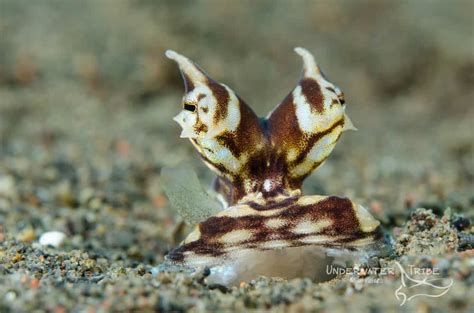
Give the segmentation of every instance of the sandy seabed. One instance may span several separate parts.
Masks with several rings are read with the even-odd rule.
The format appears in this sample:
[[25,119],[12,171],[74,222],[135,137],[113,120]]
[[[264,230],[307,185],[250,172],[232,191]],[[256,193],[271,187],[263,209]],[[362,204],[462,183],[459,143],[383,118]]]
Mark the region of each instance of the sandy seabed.
[[[236,1],[224,6],[217,1],[198,1],[194,4],[139,1],[32,2],[3,0],[0,5],[0,312],[105,312],[109,311],[210,312],[252,311],[303,312],[467,312],[474,307],[474,267],[472,218],[474,214],[473,75],[472,1],[402,3],[396,1],[334,2],[317,1],[300,3],[261,1],[251,6],[245,1]],[[346,93],[347,111],[359,132],[345,132],[332,155],[305,183],[305,194],[341,194],[368,208],[394,239],[394,257],[374,258],[323,283],[305,277],[288,280],[264,277],[232,287],[206,283],[206,273],[154,272],[165,256],[189,231],[169,204],[159,183],[161,168],[185,164],[194,168],[205,185],[213,179],[187,141],[179,139],[179,126],[171,120],[181,107],[182,85],[176,65],[163,56],[169,47],[197,61],[216,79],[230,86],[263,117],[295,86],[301,68],[300,59],[293,52],[293,46],[303,46],[312,51],[327,75]],[[448,292],[437,298],[418,296],[402,305],[394,294],[402,284],[399,263],[411,278],[435,277],[442,286],[454,281]],[[57,248],[38,245],[42,233],[57,230],[67,235],[63,244]],[[409,297],[430,288],[399,290]],[[416,268],[423,272],[407,272]]]

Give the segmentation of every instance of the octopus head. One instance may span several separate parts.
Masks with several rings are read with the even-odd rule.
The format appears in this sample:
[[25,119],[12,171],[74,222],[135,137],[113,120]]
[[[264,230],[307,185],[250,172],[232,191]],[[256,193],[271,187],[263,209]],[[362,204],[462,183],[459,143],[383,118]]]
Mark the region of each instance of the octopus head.
[[210,77],[196,64],[184,56],[179,54],[172,50],[168,50],[165,55],[178,63],[185,85],[185,94],[183,97],[183,110],[173,119],[182,126],[181,138],[200,139],[212,138],[226,130],[232,130],[236,128],[240,120],[239,104],[239,100],[234,92],[224,84],[218,83]]

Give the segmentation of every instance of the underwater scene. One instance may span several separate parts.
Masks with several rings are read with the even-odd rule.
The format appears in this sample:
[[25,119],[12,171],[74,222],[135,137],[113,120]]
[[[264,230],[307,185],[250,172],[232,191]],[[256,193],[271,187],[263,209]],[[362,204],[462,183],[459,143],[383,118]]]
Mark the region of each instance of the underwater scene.
[[279,0],[117,1],[30,1],[0,0],[0,312],[421,312],[472,312],[474,305],[474,21],[474,1]]

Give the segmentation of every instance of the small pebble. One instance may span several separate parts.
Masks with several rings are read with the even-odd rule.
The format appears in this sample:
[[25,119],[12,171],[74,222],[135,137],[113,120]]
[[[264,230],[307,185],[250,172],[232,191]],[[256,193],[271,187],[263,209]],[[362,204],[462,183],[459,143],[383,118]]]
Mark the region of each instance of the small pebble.
[[4,297],[6,301],[11,301],[15,300],[16,296],[16,293],[13,291],[8,291],[5,295],[5,297]]
[[20,232],[17,237],[18,240],[24,242],[28,242],[33,241],[36,237],[35,231],[31,228],[27,228]]
[[39,240],[40,245],[57,247],[61,246],[67,236],[63,233],[58,231],[51,231],[42,234]]
[[453,220],[452,225],[459,231],[465,230],[466,229],[470,226],[470,222],[469,219],[466,218],[461,216],[458,216]]

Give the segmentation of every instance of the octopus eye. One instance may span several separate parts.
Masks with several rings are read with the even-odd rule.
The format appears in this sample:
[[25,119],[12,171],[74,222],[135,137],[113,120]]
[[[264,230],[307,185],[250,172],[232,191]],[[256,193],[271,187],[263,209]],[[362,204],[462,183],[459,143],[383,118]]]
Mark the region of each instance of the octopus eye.
[[338,98],[342,106],[345,102],[345,99],[344,94],[345,93],[341,92],[338,94]]
[[195,112],[196,108],[196,105],[192,103],[184,103],[184,109],[188,111]]

